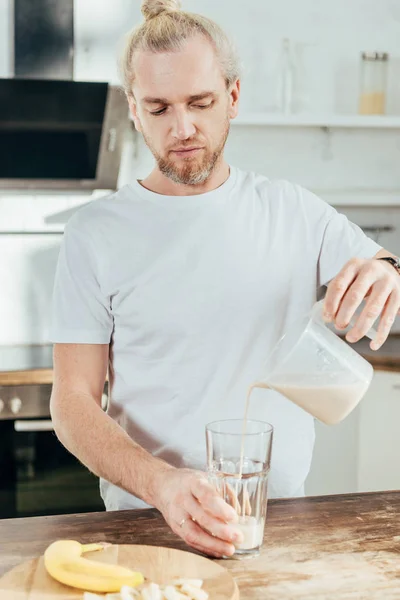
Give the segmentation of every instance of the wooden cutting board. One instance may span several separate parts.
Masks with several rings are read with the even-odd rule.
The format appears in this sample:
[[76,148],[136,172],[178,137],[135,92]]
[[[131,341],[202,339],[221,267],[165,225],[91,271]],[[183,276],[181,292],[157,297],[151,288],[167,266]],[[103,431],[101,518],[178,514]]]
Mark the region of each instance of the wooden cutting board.
[[[239,592],[236,584],[231,574],[219,564],[203,557],[188,552],[156,546],[128,545],[112,545],[101,551],[89,553],[85,553],[85,557],[103,562],[122,565],[137,571],[142,572],[145,578],[160,584],[165,584],[177,577],[203,579],[203,588],[208,592],[210,600],[239,600]],[[68,587],[54,580],[47,572],[44,566],[43,555],[19,565],[0,578],[0,600],[83,600],[83,591]]]

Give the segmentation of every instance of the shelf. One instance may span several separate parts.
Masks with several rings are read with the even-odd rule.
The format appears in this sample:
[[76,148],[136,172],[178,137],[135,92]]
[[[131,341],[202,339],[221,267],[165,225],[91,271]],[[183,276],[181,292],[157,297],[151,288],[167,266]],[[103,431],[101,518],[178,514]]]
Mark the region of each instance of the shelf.
[[261,113],[256,113],[252,114],[244,114],[231,121],[232,125],[251,126],[290,127],[309,127],[332,128],[359,128],[391,129],[400,128],[400,115],[390,116],[372,116],[350,115],[331,115],[327,116],[299,115],[288,115]]
[[313,192],[334,207],[355,207],[359,206],[380,207],[400,207],[400,190],[360,190],[354,189],[333,191],[331,190],[320,190],[312,189]]

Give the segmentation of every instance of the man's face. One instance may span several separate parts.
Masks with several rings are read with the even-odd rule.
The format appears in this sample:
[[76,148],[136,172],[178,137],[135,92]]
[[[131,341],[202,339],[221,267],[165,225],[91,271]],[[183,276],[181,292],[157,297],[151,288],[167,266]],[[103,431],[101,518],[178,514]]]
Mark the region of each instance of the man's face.
[[130,97],[129,102],[136,128],[142,132],[145,141],[155,158],[160,171],[176,183],[187,185],[203,184],[209,177],[222,154],[229,131],[230,119],[236,116],[239,93],[239,81],[228,91],[211,44],[200,35],[187,41],[181,51],[170,53],[160,53],[140,52],[134,57],[136,75],[132,90],[134,98]]

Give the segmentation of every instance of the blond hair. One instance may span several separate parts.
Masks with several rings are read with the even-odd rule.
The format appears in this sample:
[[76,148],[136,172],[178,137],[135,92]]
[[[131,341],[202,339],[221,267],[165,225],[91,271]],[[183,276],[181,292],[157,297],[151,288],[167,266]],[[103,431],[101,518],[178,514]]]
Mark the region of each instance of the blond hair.
[[219,25],[207,18],[200,15],[180,10],[180,0],[143,0],[141,9],[145,20],[140,26],[136,27],[128,33],[124,48],[119,61],[119,67],[125,93],[132,97],[132,85],[135,78],[133,57],[136,51],[150,51],[155,53],[180,51],[186,40],[200,34],[210,41],[216,53],[227,88],[240,76],[240,69],[238,57],[231,41]]

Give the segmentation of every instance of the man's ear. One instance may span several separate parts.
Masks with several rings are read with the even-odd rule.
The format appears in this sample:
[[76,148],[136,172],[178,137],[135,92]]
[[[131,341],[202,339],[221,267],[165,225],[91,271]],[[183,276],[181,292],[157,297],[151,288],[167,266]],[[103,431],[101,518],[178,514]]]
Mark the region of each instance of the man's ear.
[[137,107],[135,99],[134,99],[133,95],[129,95],[127,96],[129,107],[130,113],[134,122],[135,127],[138,132],[141,132],[141,126],[139,118],[137,114]]
[[228,91],[229,95],[229,115],[230,119],[234,119],[238,115],[239,103],[241,83],[238,78],[230,87]]

